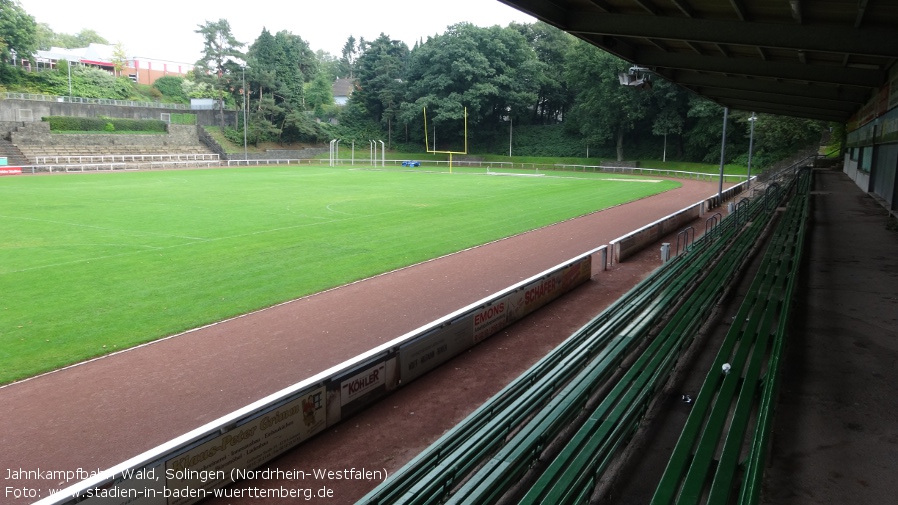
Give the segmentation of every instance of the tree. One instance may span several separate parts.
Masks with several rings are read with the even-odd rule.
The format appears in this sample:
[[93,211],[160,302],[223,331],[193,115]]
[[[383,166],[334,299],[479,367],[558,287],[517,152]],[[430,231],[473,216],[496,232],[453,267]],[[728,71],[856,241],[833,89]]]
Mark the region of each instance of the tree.
[[205,25],[199,25],[195,32],[203,35],[204,45],[201,59],[196,62],[194,72],[197,80],[210,83],[216,91],[219,101],[220,119],[221,127],[224,128],[224,104],[225,92],[234,90],[237,82],[241,80],[241,68],[246,56],[240,51],[245,44],[237,41],[232,34],[228,20],[220,19],[216,22],[206,21]]
[[324,73],[319,73],[313,81],[309,84],[305,93],[306,99],[306,105],[311,109],[315,111],[316,116],[323,117],[324,113],[324,107],[333,104],[334,100],[331,80],[328,74]]
[[127,64],[128,60],[126,50],[121,42],[118,42],[113,46],[112,61],[114,69],[116,75],[121,76],[124,68]]
[[[717,104],[703,97],[695,96],[690,98],[688,114],[689,124],[685,145],[687,157],[707,163],[720,162],[720,149],[723,130],[723,124],[724,108]],[[742,148],[736,149],[734,145],[740,138],[739,132],[735,131],[731,115],[728,119],[727,132],[727,143],[726,150],[727,156],[732,157],[734,152],[743,152]]]
[[443,133],[442,138],[460,146],[464,133],[464,112],[467,107],[469,136],[487,144],[497,139],[500,131],[504,132],[509,117],[527,111],[537,100],[538,83],[536,77],[539,67],[535,54],[521,34],[513,29],[500,27],[480,28],[468,23],[461,23],[450,27],[445,34],[430,38],[411,54],[408,73],[409,94],[400,114],[402,121],[414,125],[423,134],[421,125],[422,107],[427,107],[428,123]]
[[[819,145],[826,124],[820,121],[793,117],[765,114],[757,114],[755,124],[752,166],[762,168],[776,162],[793,156],[797,153],[810,147],[815,148]],[[747,149],[750,132],[750,121],[751,113],[743,111],[734,111],[732,115],[734,122],[742,130],[742,141],[739,145],[740,151],[731,152],[733,160],[741,164],[747,164]]]
[[303,107],[304,99],[304,83],[311,82],[319,70],[318,59],[306,41],[300,37],[287,31],[280,31],[275,36],[275,41],[281,52],[282,56],[277,69],[277,74],[289,94],[285,99],[296,107]]
[[108,40],[98,34],[95,30],[89,29],[82,29],[79,33],[75,34],[58,33],[54,32],[50,26],[45,23],[40,23],[37,28],[37,39],[39,49],[48,50],[52,47],[70,48],[68,49],[88,47],[91,43],[105,44],[109,44]]
[[318,64],[318,73],[326,75],[328,81],[333,82],[341,75],[340,70],[340,60],[338,60],[336,56],[322,50],[319,50],[314,54]]
[[664,144],[662,156],[662,161],[666,163],[667,151],[667,138],[669,134],[679,134],[683,132],[684,120],[674,108],[668,108],[661,111],[655,118],[652,124],[652,133],[656,135],[662,135],[664,138]]
[[538,22],[531,24],[521,24],[513,23],[509,26],[522,34],[536,54],[539,64],[538,69],[533,78],[538,82],[539,88],[536,102],[531,108],[531,123],[536,124],[554,124],[562,122],[573,101],[573,95],[563,75],[553,69],[564,69],[565,59],[575,39],[565,32],[545,23]]
[[356,43],[356,39],[351,35],[350,35],[343,47],[341,53],[340,65],[338,69],[339,73],[337,77],[349,78],[353,78],[353,73],[355,62],[359,52],[359,47]]
[[573,127],[592,144],[600,144],[613,140],[616,145],[616,156],[618,161],[624,160],[624,140],[627,134],[633,131],[641,120],[649,115],[652,92],[620,85],[618,73],[627,72],[630,64],[585,42],[577,41],[569,55],[565,74],[576,95],[576,102],[571,112]]
[[253,137],[255,142],[266,140],[291,140],[290,135],[307,129],[295,127],[304,121],[302,117],[306,106],[304,83],[317,73],[318,61],[306,42],[301,38],[287,31],[282,31],[273,36],[264,28],[260,35],[250,47],[246,57],[249,64],[247,75],[248,83],[251,92],[248,97],[254,96],[256,101],[252,108],[252,121],[260,123],[252,125],[256,133]]
[[361,103],[371,117],[387,128],[388,143],[392,143],[392,129],[405,95],[404,72],[409,50],[404,42],[392,40],[382,32],[379,37],[368,44],[356,63],[361,89],[352,95],[351,100]]
[[86,47],[93,43],[108,45],[109,44],[108,40],[98,34],[95,30],[89,29],[82,29],[79,33],[74,36],[74,44],[72,48]]
[[19,2],[14,0],[0,0],[0,58],[3,62],[15,64],[15,59],[30,58],[38,48],[37,41],[37,26],[33,17],[26,13]]

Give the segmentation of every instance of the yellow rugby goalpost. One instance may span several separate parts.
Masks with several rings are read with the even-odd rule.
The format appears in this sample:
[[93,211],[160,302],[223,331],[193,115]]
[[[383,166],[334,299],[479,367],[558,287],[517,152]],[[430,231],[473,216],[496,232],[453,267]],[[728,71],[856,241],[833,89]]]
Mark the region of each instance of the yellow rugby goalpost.
[[467,126],[467,107],[464,108],[464,151],[445,151],[431,150],[429,146],[428,132],[426,110],[426,107],[423,108],[426,153],[430,153],[449,154],[449,170],[452,174],[452,154],[467,154],[468,149]]

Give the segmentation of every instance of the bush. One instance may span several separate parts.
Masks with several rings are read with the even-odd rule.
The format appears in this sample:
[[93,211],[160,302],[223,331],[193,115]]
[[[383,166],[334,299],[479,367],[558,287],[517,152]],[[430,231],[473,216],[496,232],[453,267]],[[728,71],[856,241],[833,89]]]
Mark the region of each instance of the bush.
[[170,124],[187,125],[197,125],[197,118],[196,114],[184,113],[171,113],[170,116]]
[[181,102],[187,102],[189,99],[185,93],[183,86],[184,78],[175,76],[163,76],[154,81],[153,86],[154,89],[161,93],[162,96]]
[[146,132],[163,133],[167,132],[167,124],[160,120],[141,120],[117,118],[99,118],[55,116],[41,118],[50,124],[50,130],[58,132],[67,131],[73,132],[84,131],[109,132],[118,131]]
[[225,138],[232,143],[236,145],[243,145],[244,141],[244,134],[242,130],[239,131],[231,127],[226,126],[222,131]]

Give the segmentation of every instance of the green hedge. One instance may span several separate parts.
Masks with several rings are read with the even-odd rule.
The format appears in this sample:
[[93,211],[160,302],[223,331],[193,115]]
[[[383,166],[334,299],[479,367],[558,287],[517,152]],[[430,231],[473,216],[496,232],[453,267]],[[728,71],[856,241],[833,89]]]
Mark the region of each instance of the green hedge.
[[[90,118],[86,117],[50,116],[41,119],[49,123],[51,131],[93,131],[106,132],[113,131],[150,132],[167,133],[167,128],[166,123],[160,120],[143,120],[112,118]],[[111,129],[106,125],[112,125]]]
[[170,121],[172,124],[185,125],[197,125],[197,118],[196,114],[186,113],[171,113],[170,116]]

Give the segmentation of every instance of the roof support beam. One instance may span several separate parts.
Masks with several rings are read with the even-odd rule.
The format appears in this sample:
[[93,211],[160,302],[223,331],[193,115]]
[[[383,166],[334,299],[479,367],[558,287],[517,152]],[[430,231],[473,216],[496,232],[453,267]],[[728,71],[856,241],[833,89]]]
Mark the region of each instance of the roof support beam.
[[800,117],[825,121],[842,122],[847,121],[850,115],[843,114],[833,111],[821,108],[812,108],[766,104],[747,100],[721,99],[713,97],[708,97],[716,102],[736,110],[740,110],[748,112],[753,111],[757,112]]
[[799,65],[794,63],[728,58],[680,53],[667,53],[655,50],[647,50],[643,49],[636,52],[632,61],[640,66],[711,72],[739,75],[775,78],[871,88],[880,87],[885,81],[886,73],[875,70],[848,68],[837,66],[809,65]]
[[649,13],[655,16],[661,15],[661,13],[657,6],[650,1],[646,0],[635,0],[636,3]]
[[730,0],[730,3],[737,15],[741,21],[747,21],[746,10],[742,0]]
[[695,18],[695,12],[693,8],[686,2],[681,0],[670,0],[686,17],[691,18]]
[[616,8],[604,0],[591,0],[589,1],[599,8],[606,12],[611,13],[619,12]]
[[564,29],[558,22],[568,16],[569,10],[559,6],[554,3],[541,0],[497,0],[515,9],[542,20],[548,24],[564,30]]
[[709,74],[684,71],[675,71],[661,75],[679,84],[692,88],[717,88],[735,91],[758,92],[769,92],[773,89],[775,94],[783,96],[805,97],[827,103],[848,103],[853,104],[855,108],[866,103],[870,97],[870,93],[855,87],[848,87],[817,85],[807,85],[788,82],[778,82],[768,79],[759,79],[724,77],[720,74]]
[[850,116],[856,109],[856,105],[846,102],[831,103],[804,97],[784,96],[773,93],[725,90],[718,88],[712,89],[699,87],[694,89],[702,95],[727,100],[742,100],[766,104],[777,107],[799,107],[809,109],[817,109],[831,111],[837,114],[840,112],[846,116]]
[[797,30],[794,25],[765,23],[662,17],[639,15],[605,14],[588,11],[569,11],[561,28],[573,34],[597,34],[641,38],[645,37],[685,41],[815,51],[843,54],[847,52],[871,56],[898,57],[898,30],[869,27],[864,29],[862,36],[852,29],[840,26],[806,25]]

